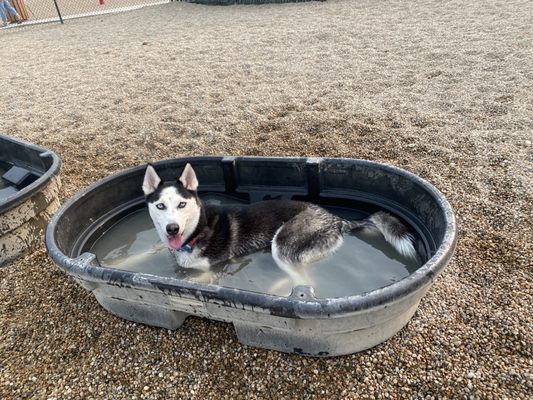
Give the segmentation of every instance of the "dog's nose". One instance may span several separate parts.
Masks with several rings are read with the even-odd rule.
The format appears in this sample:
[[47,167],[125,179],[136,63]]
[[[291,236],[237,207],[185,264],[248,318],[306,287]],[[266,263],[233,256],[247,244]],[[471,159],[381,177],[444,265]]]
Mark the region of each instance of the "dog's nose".
[[168,224],[166,227],[166,232],[170,235],[175,235],[179,233],[179,225],[177,224]]

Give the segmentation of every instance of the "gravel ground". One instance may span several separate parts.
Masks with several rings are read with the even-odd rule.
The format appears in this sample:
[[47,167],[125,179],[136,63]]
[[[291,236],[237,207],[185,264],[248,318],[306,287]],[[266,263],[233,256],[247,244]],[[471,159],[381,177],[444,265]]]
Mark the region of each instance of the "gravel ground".
[[533,393],[532,246],[532,167],[533,105],[532,2],[512,0],[474,2],[426,0],[416,1],[331,1],[280,5],[215,7],[176,3],[125,13],[3,33],[0,84],[0,131],[54,149],[62,159],[63,201],[97,179],[130,166],[175,156],[204,154],[342,156],[388,162],[407,169],[434,183],[447,197],[456,211],[460,237],[455,257],[428,294],[408,326],[384,344],[359,354],[329,359],[314,359],[246,347],[237,342],[232,325],[190,317],[179,331],[169,331],[124,321],[103,310],[92,296],[64,275],[42,249],[0,270],[0,398],[112,399],[385,398],[531,398]]

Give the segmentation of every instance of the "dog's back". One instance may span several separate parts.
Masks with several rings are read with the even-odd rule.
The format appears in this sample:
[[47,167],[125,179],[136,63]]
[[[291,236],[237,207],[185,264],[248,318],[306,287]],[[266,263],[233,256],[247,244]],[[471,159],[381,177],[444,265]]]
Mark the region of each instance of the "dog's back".
[[209,250],[205,255],[211,259],[219,258],[226,259],[251,253],[255,251],[269,247],[276,231],[285,223],[310,206],[306,203],[297,201],[269,200],[247,205],[204,205],[207,225],[202,234],[204,240],[209,240],[205,250]]

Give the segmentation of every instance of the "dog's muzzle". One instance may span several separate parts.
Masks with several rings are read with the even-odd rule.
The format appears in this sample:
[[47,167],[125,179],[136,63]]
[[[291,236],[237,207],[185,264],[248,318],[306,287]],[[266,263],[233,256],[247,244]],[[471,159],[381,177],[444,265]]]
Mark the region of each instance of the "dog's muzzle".
[[174,236],[178,234],[179,234],[179,225],[174,223],[170,224],[169,223],[166,227],[166,231],[169,236]]
[[183,245],[184,243],[184,239],[182,234],[179,233],[180,229],[178,224],[172,223],[173,224],[168,224],[166,227],[168,246],[173,249],[176,250],[180,249]]

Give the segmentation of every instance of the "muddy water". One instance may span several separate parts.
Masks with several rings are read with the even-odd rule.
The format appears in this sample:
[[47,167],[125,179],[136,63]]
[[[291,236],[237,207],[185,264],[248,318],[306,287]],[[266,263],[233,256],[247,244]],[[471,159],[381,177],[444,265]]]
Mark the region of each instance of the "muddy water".
[[[142,209],[127,216],[115,224],[96,241],[91,250],[95,254],[102,265],[114,268],[176,278],[217,284],[222,286],[284,296],[290,294],[292,287],[292,282],[288,277],[274,262],[268,249],[243,257],[231,260],[207,273],[178,267],[170,250],[161,243],[146,209]],[[417,269],[422,263],[418,260],[408,259],[400,255],[379,235],[345,235],[343,245],[335,254],[308,267],[302,273],[314,288],[317,298],[341,297],[363,293],[386,286],[405,277]],[[204,197],[204,202],[216,204],[234,202],[219,195],[212,194]],[[331,209],[331,211],[344,217],[356,219],[362,217],[357,212]]]

